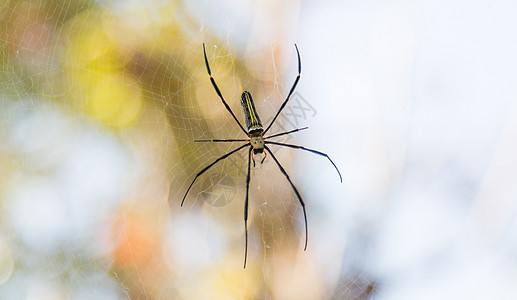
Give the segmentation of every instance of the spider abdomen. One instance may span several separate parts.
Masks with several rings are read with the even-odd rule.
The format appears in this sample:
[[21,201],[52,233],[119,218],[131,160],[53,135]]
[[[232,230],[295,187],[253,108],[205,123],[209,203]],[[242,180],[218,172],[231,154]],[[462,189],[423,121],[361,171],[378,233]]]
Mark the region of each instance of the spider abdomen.
[[241,96],[241,103],[244,111],[245,119],[245,123],[249,134],[251,135],[255,132],[259,131],[262,132],[263,128],[262,124],[257,112],[251,95],[248,91],[244,91]]

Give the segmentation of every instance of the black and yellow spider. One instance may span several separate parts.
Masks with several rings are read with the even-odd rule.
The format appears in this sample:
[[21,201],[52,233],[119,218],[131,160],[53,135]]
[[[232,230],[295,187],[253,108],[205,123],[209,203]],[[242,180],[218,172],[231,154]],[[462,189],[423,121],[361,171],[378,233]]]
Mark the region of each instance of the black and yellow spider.
[[275,145],[304,150],[326,157],[332,164],[337,171],[342,183],[342,177],[337,167],[327,154],[300,146],[270,141],[269,139],[293,133],[305,129],[309,127],[300,128],[268,136],[265,136],[287,103],[295,89],[300,78],[301,70],[301,61],[298,49],[295,43],[298,60],[298,74],[286,98],[280,107],[278,111],[266,129],[264,130],[260,119],[257,112],[251,95],[248,91],[244,91],[241,96],[241,102],[245,117],[246,131],[234,114],[229,106],[224,99],[221,92],[212,76],[205,49],[205,45],[203,43],[203,49],[206,66],[211,82],[217,94],[220,98],[222,102],[233,118],[248,138],[244,139],[225,139],[195,140],[195,142],[246,142],[246,143],[220,157],[197,173],[184,196],[181,205],[182,207],[187,195],[197,178],[218,162],[226,158],[244,148],[249,147],[248,161],[246,183],[246,196],[244,206],[245,244],[245,249],[244,268],[246,268],[248,241],[248,233],[247,229],[248,211],[250,172],[250,165],[252,160],[255,167],[254,154],[264,153],[264,157],[261,162],[262,164],[266,157],[266,153],[269,153],[291,186],[299,201],[303,210],[305,225],[305,242],[304,251],[307,247],[308,237],[308,229],[305,205],[300,194],[287,173],[267,145],[268,144]]

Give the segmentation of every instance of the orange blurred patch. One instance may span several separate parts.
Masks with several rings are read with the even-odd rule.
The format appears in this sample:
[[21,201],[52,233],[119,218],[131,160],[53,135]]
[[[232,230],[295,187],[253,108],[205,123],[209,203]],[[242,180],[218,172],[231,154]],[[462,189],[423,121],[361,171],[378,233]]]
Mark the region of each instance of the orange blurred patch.
[[152,223],[153,220],[135,212],[122,212],[113,223],[111,228],[112,236],[111,236],[114,247],[112,253],[115,265],[120,268],[136,268],[149,262],[158,249],[159,241],[158,239],[159,235],[157,231],[156,223]]

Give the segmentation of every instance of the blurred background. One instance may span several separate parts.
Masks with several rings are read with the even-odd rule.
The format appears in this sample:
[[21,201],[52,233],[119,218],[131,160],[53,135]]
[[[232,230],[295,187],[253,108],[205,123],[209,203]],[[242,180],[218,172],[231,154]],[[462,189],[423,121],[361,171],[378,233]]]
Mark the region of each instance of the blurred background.
[[[4,0],[0,4],[0,299],[296,299],[512,299],[517,296],[517,56],[517,5],[512,0],[442,1],[183,1]],[[204,64],[202,42],[219,88],[239,120],[244,121],[239,97],[244,89],[251,92],[263,123],[268,125],[290,89],[297,74],[295,42],[301,53],[302,73],[298,88],[270,133],[308,126],[307,130],[277,139],[328,153],[342,172],[343,184],[326,158],[293,149],[270,146],[305,199],[310,234],[307,251],[303,251],[304,235],[303,212],[292,190],[270,156],[251,170],[248,262],[244,270],[244,228],[243,215],[247,154],[245,150],[230,156],[199,177],[182,206],[181,201],[195,173],[240,144],[193,143],[194,139],[245,138],[213,90]]]

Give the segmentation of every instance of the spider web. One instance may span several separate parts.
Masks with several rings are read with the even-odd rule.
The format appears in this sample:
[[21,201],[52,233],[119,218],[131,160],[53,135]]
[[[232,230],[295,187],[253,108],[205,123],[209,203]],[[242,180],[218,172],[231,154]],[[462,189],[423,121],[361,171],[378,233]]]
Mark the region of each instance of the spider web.
[[[271,298],[285,290],[279,286],[289,275],[289,264],[310,260],[311,254],[302,252],[304,232],[302,210],[288,183],[270,157],[253,169],[250,192],[248,269],[242,270],[244,251],[243,204],[245,193],[247,150],[241,151],[218,164],[197,180],[181,210],[179,204],[194,175],[213,160],[237,146],[233,144],[193,143],[197,139],[245,137],[231,118],[211,86],[203,61],[201,43],[205,42],[209,61],[216,81],[238,119],[244,120],[239,101],[243,89],[251,91],[263,122],[267,126],[287,93],[296,75],[296,59],[293,44],[262,39],[248,44],[242,39],[218,34],[230,31],[208,8],[216,9],[216,5],[186,4],[176,1],[155,1],[151,4],[138,1],[5,1],[0,4],[0,64],[1,152],[2,172],[1,176],[0,298],[54,299],[71,298],[133,299],[218,298]],[[297,91],[269,134],[307,126],[317,114],[317,105]],[[291,150],[272,146],[272,151],[286,169],[308,203],[309,199]],[[280,142],[300,143],[302,132],[276,139]],[[241,34],[252,28],[232,28]],[[340,289],[351,289],[345,279]],[[226,13],[232,15],[229,7],[218,7]],[[320,159],[301,153],[304,159]],[[319,172],[321,164],[311,164]],[[310,238],[309,249],[315,246]]]
[[[515,45],[515,4],[510,1],[447,2],[443,1],[335,1],[309,2],[181,1],[5,0],[0,2],[0,299],[330,299],[514,298],[516,233],[515,142],[516,131]],[[309,228],[308,249],[303,251],[305,233],[302,207],[272,158],[256,155],[250,186],[248,267],[244,270],[244,207],[247,149],[233,154],[199,177],[182,206],[178,206],[196,173],[240,143],[194,143],[196,139],[245,138],[219,99],[210,82],[203,57],[203,41],[215,80],[238,120],[244,120],[239,100],[244,89],[251,92],[263,123],[267,127],[291,87],[297,71],[295,41],[302,57],[302,78],[292,98],[268,134],[309,126],[307,130],[277,139],[328,153],[343,173],[343,185],[327,159],[299,150],[270,146],[301,193],[306,204]]]

